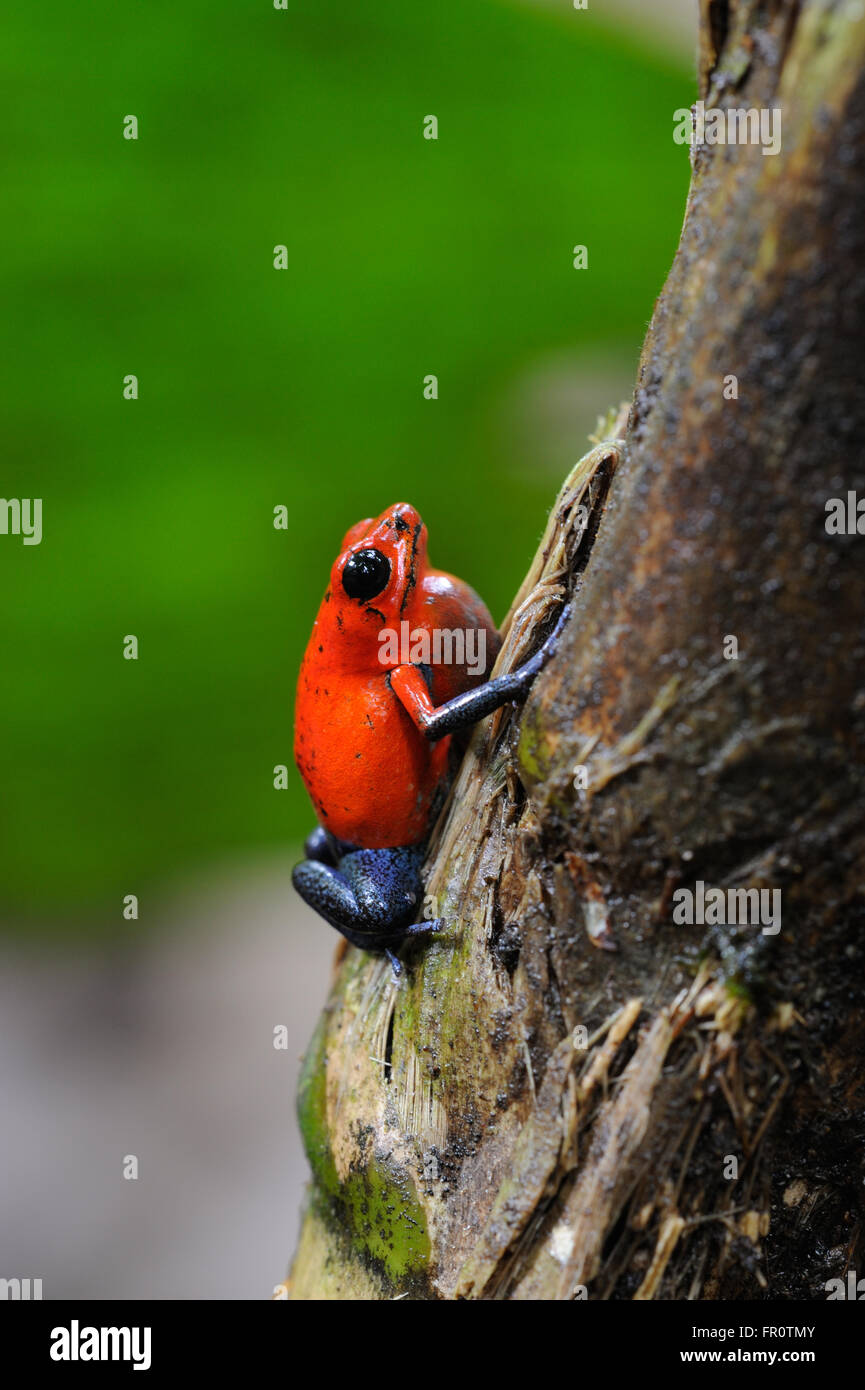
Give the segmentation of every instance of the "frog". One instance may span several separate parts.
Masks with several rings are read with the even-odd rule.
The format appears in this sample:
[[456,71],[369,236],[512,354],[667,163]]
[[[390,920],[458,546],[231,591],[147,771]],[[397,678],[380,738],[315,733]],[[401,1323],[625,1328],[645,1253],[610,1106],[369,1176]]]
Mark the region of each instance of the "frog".
[[415,507],[397,502],[375,518],[359,520],[344,536],[300,666],[294,720],[294,758],[316,813],[318,823],[305,842],[303,860],[292,869],[293,886],[304,902],[353,945],[388,957],[395,977],[403,971],[398,952],[407,941],[429,942],[446,927],[445,919],[418,917],[423,895],[422,869],[430,836],[471,727],[506,704],[524,702],[534,680],[555,653],[570,608],[565,604],[554,628],[535,653],[514,670],[489,679],[501,642],[487,605],[469,584],[429,562],[427,529]]

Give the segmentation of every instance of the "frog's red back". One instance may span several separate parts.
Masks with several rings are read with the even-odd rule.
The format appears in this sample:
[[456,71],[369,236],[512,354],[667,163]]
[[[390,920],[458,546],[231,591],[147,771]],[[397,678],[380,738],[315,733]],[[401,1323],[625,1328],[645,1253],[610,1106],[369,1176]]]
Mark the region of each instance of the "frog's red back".
[[344,538],[301,665],[295,710],[295,758],[322,825],[339,839],[367,849],[416,844],[427,838],[434,803],[448,770],[449,738],[431,744],[420,732],[390,687],[389,672],[406,663],[425,667],[434,704],[439,705],[487,679],[500,643],[487,607],[467,583],[428,565],[426,528],[414,508],[401,502],[351,528]]

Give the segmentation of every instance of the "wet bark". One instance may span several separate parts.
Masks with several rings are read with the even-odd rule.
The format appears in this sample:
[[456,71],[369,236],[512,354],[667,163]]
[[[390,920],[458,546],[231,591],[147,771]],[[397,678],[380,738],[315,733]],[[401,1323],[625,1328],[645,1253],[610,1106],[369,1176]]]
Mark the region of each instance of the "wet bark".
[[[865,18],[857,4],[703,1],[699,92],[707,108],[781,108],[781,152],[764,156],[759,145],[706,145],[694,151],[692,184],[679,250],[646,339],[633,404],[563,488],[535,566],[508,620],[498,670],[518,660],[563,589],[574,592],[574,609],[560,652],[537,682],[524,712],[498,714],[477,730],[431,847],[426,889],[449,930],[394,984],[387,963],[350,949],[338,961],[330,997],[305,1062],[298,1110],[314,1176],[290,1286],[292,1298],[826,1298],[826,1281],[863,1267],[863,820],[865,536],[827,531],[828,499],[865,496],[865,402],[861,365],[865,319]],[[676,921],[698,888],[764,890],[762,920],[749,924]],[[598,532],[579,508],[609,492]],[[766,919],[780,892],[780,925]]]

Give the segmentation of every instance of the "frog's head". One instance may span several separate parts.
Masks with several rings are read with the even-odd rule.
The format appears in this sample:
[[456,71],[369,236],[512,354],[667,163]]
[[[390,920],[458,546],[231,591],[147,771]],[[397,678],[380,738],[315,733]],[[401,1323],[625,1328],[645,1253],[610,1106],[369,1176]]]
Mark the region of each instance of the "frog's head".
[[398,627],[418,582],[422,579],[427,565],[427,531],[417,511],[407,503],[396,503],[376,518],[359,521],[347,532],[331,572],[330,603],[335,606],[336,619],[344,645],[360,642],[369,650],[370,636],[385,628]]

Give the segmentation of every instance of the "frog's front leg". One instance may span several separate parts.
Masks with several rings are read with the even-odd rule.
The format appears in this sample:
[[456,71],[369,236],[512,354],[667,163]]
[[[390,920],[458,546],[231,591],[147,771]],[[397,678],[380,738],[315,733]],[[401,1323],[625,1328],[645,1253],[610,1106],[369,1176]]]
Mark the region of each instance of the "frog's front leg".
[[353,944],[367,950],[386,952],[397,974],[401,968],[392,951],[407,937],[436,932],[444,924],[439,920],[415,922],[418,904],[422,898],[421,868],[425,851],[424,845],[398,848],[351,850],[339,858],[335,867],[320,860],[306,859],[293,870],[293,885],[306,902]]
[[433,704],[427,679],[420,665],[407,664],[396,667],[388,673],[388,682],[419,731],[432,742],[470,726],[507,703],[524,701],[535,678],[556,652],[563,628],[571,612],[569,603],[563,609],[553,631],[537,652],[519,667],[457,696],[437,707]]

